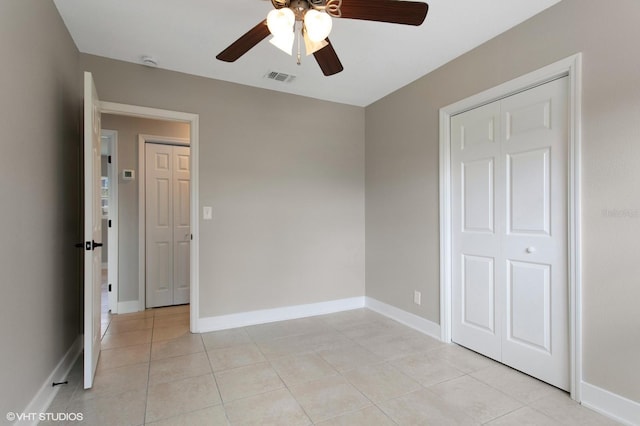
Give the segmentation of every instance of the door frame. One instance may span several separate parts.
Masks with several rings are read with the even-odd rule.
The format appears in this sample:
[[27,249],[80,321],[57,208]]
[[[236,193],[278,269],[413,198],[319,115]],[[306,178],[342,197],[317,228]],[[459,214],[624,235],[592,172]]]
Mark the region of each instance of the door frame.
[[190,147],[190,139],[150,135],[146,134],[138,134],[138,191],[138,227],[139,231],[138,252],[138,262],[139,298],[140,310],[146,309],[146,160],[145,151],[147,143],[152,143],[166,145],[181,146]]
[[109,309],[113,315],[118,313],[118,247],[118,187],[118,160],[117,153],[118,131],[106,129],[101,129],[101,136],[103,144],[106,146],[107,155],[111,156],[111,163],[107,165],[109,182],[109,205],[108,220],[111,220],[111,227],[108,228],[108,258],[107,262],[108,274],[108,282],[111,286],[111,292],[108,293],[109,303]]
[[439,165],[440,197],[439,202],[440,228],[440,318],[441,338],[444,342],[451,343],[452,300],[451,293],[451,260],[452,256],[451,191],[450,120],[452,116],[481,106],[526,90],[564,76],[569,78],[568,109],[568,189],[568,268],[569,300],[570,394],[574,400],[581,401],[582,365],[582,315],[581,290],[582,286],[581,269],[581,202],[580,179],[581,129],[581,108],[582,54],[578,53],[569,57],[440,109],[439,120],[440,160]]
[[[190,162],[191,173],[190,212],[191,229],[192,237],[190,248],[190,330],[193,334],[199,332],[198,320],[199,316],[199,223],[198,219],[199,191],[199,115],[197,114],[175,111],[102,101],[101,106],[101,113],[142,118],[155,119],[188,123],[190,127],[190,147],[191,151]],[[138,306],[141,311],[145,309],[144,302]],[[140,299],[144,295],[138,295]]]

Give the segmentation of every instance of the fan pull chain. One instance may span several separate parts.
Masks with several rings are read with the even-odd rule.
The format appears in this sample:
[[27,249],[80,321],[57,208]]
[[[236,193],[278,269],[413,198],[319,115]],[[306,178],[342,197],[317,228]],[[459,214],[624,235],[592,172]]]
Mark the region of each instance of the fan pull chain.
[[[302,32],[302,28],[300,28],[300,31],[296,31],[297,45],[297,65],[301,66],[301,49],[300,36]],[[295,26],[297,26],[297,22],[296,21]]]

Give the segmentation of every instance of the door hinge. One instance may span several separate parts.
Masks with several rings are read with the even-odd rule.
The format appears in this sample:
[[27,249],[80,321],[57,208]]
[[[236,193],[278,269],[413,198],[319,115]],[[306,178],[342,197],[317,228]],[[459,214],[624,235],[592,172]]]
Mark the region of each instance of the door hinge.
[[92,249],[92,242],[90,241],[86,241],[85,244],[85,250],[87,251],[91,251]]
[[111,228],[112,226],[112,220],[108,220],[108,227]]
[[112,290],[112,286],[110,283],[108,286],[108,292],[111,292]]
[[112,157],[110,154],[108,157],[108,163],[111,164],[112,162]]

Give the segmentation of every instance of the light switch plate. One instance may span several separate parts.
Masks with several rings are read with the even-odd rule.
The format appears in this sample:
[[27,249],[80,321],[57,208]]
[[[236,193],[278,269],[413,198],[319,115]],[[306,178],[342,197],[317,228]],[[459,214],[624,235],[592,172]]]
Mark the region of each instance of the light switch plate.
[[206,220],[211,220],[212,218],[212,207],[208,206],[204,206],[203,209],[203,219]]

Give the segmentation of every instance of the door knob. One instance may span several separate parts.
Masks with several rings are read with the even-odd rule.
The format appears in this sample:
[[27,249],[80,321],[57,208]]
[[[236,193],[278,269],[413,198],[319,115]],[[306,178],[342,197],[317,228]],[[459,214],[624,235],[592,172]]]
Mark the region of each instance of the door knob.
[[535,253],[536,250],[535,247],[531,246],[526,248],[526,252],[530,254]]
[[102,247],[104,243],[98,243],[94,240],[90,241],[86,241],[85,243],[79,243],[75,244],[75,247],[84,247],[86,251],[90,251],[95,250],[96,247]]

